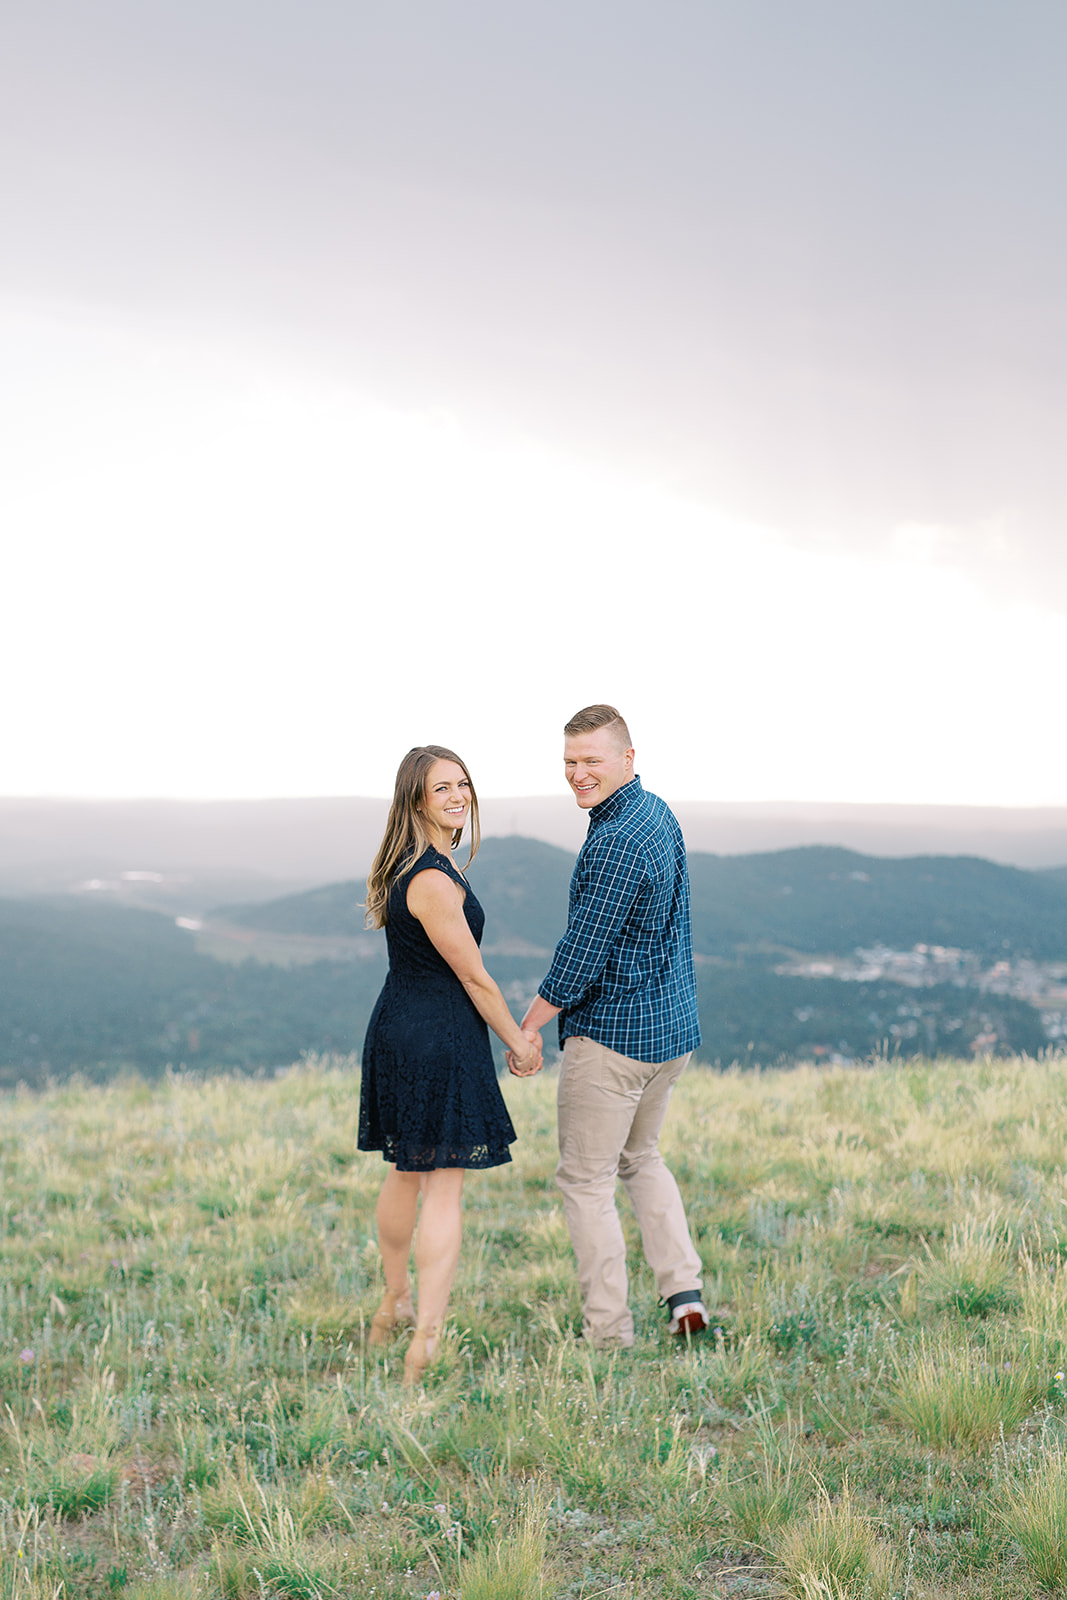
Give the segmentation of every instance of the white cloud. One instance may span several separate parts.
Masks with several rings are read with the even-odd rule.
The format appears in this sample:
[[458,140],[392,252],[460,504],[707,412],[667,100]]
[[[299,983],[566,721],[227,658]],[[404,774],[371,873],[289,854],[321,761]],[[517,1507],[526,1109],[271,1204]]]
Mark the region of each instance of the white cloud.
[[668,796],[1065,804],[1067,784],[1054,742],[1067,620],[1033,606],[998,604],[949,563],[951,532],[905,528],[886,557],[801,552],[760,527],[528,442],[474,432],[449,415],[405,415],[239,352],[206,351],[140,330],[20,313],[7,317],[7,371],[17,384],[1,415],[17,467],[0,487],[0,517],[13,534],[0,660],[7,684],[17,684],[0,781],[6,792],[186,794],[385,793],[408,745],[439,740],[463,751],[487,795],[557,789],[560,724],[580,703],[613,698],[630,716],[645,779]]

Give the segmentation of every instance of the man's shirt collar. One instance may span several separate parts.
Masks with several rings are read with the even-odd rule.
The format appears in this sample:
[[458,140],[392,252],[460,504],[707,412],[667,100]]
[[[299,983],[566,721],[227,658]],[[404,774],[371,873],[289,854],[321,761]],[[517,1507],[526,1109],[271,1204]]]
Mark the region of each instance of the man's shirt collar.
[[629,782],[621,786],[603,801],[589,810],[589,831],[599,826],[605,821],[617,818],[628,804],[643,794],[643,789],[639,776],[635,775]]

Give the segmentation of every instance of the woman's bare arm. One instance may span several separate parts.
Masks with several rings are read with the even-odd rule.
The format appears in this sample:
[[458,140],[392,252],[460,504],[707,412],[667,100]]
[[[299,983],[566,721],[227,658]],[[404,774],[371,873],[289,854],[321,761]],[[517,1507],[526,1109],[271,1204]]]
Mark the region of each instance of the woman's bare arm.
[[528,1037],[515,1020],[498,986],[486,970],[479,950],[464,915],[462,894],[458,886],[445,872],[427,868],[412,879],[407,889],[407,909],[422,925],[430,941],[455,974],[488,1026],[494,1031],[514,1058],[522,1076],[535,1071],[540,1064],[540,1036]]

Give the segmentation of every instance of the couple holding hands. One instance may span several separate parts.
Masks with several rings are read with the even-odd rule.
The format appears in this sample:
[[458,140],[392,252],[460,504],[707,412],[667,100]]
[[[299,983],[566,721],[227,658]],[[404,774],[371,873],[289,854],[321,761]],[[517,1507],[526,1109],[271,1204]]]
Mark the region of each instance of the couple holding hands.
[[[485,914],[451,855],[470,822],[468,867],[479,846],[478,802],[467,767],[453,752],[438,746],[415,747],[401,762],[386,830],[367,881],[367,922],[386,931],[390,970],[368,1026],[362,1064],[359,1149],[381,1152],[389,1167],[376,1207],[386,1293],[371,1322],[370,1343],[385,1344],[402,1328],[415,1327],[404,1361],[404,1384],[417,1385],[433,1356],[460,1258],[464,1171],[506,1163],[516,1134],[496,1079],[488,1028],[505,1044],[511,1074],[530,1077],[542,1066],[541,1028],[557,1017],[562,1056],[558,1089],[559,1162],[556,1173],[576,1260],[583,1303],[583,1337],[600,1349],[633,1344],[623,1232],[615,1205],[615,1180],[621,1177],[639,1222],[642,1244],[675,1335],[689,1338],[709,1325],[701,1290],[702,1265],[692,1242],[678,1187],[657,1146],[671,1091],[699,1040],[684,842],[672,811],[640,785],[626,723],[612,706],[594,705],[579,711],[565,726],[565,776],[590,825],[571,880],[567,926],[544,982],[518,1025],[478,952]],[[417,1313],[408,1274],[413,1242],[418,1290]]]

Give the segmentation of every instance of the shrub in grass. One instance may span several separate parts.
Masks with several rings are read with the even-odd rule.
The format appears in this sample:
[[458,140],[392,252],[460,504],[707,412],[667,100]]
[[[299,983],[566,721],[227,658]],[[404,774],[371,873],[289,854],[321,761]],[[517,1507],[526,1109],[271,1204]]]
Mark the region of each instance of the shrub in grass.
[[99,1511],[106,1507],[114,1496],[117,1476],[115,1469],[90,1457],[74,1456],[51,1465],[40,1464],[30,1473],[24,1486],[19,1487],[15,1503],[51,1509],[58,1517],[69,1520]]
[[976,1351],[945,1335],[932,1345],[923,1341],[910,1359],[898,1358],[890,1406],[891,1415],[912,1430],[924,1442],[938,1448],[956,1446],[973,1451],[1017,1427],[1031,1411],[1045,1388],[1033,1366],[1025,1360],[1008,1361],[1003,1350]]
[[216,1451],[215,1441],[210,1430],[198,1418],[185,1426],[179,1418],[175,1431],[180,1455],[180,1472],[183,1485],[188,1488],[203,1489],[217,1481],[223,1468]]
[[780,1530],[798,1516],[806,1496],[794,1476],[780,1473],[767,1463],[760,1468],[753,1472],[730,1466],[725,1467],[718,1484],[717,1497],[720,1508],[726,1516],[731,1537],[741,1544],[762,1550],[770,1550]]
[[480,1548],[459,1562],[458,1586],[464,1600],[540,1600],[544,1594],[546,1517],[538,1508],[529,1508],[517,1529],[506,1538]]
[[870,1521],[855,1511],[847,1493],[836,1503],[824,1496],[811,1519],[791,1523],[782,1533],[775,1552],[775,1565],[781,1581],[788,1592],[802,1600],[887,1600],[899,1586],[899,1566],[891,1551],[882,1543]]
[[1024,1251],[1021,1258],[1022,1274],[1022,1320],[1027,1332],[1037,1341],[1050,1366],[1062,1366],[1067,1350],[1067,1264],[1057,1256],[1047,1260],[1036,1258]]
[[802,1470],[795,1437],[778,1435],[766,1418],[761,1418],[755,1424],[760,1446],[760,1458],[754,1467],[744,1463],[725,1462],[715,1492],[719,1509],[725,1515],[731,1536],[741,1544],[768,1551],[772,1549],[779,1531],[800,1515],[808,1497],[808,1473]]
[[[360,1591],[352,1587],[358,1562],[356,1549],[350,1542],[305,1537],[287,1507],[273,1506],[258,1517],[249,1510],[245,1541],[241,1545],[217,1543],[213,1553],[213,1567],[219,1591],[225,1600],[251,1600],[252,1596],[268,1595],[273,1600],[338,1600]],[[404,1550],[400,1565],[409,1563],[412,1551]]]
[[107,1467],[100,1467],[86,1474],[61,1470],[44,1490],[49,1504],[65,1519],[71,1519],[103,1509],[111,1499],[115,1486],[115,1473]]
[[1048,1457],[1039,1463],[1023,1481],[1002,1489],[1003,1500],[994,1508],[994,1515],[1008,1537],[1018,1546],[1036,1582],[1042,1588],[1058,1594],[1067,1591],[1067,1456],[1061,1453]]
[[926,1290],[937,1307],[956,1310],[967,1316],[986,1317],[995,1312],[1013,1309],[1019,1303],[1010,1245],[997,1233],[994,1219],[969,1218],[954,1226],[944,1254],[938,1256],[925,1244],[926,1258],[919,1270]]

